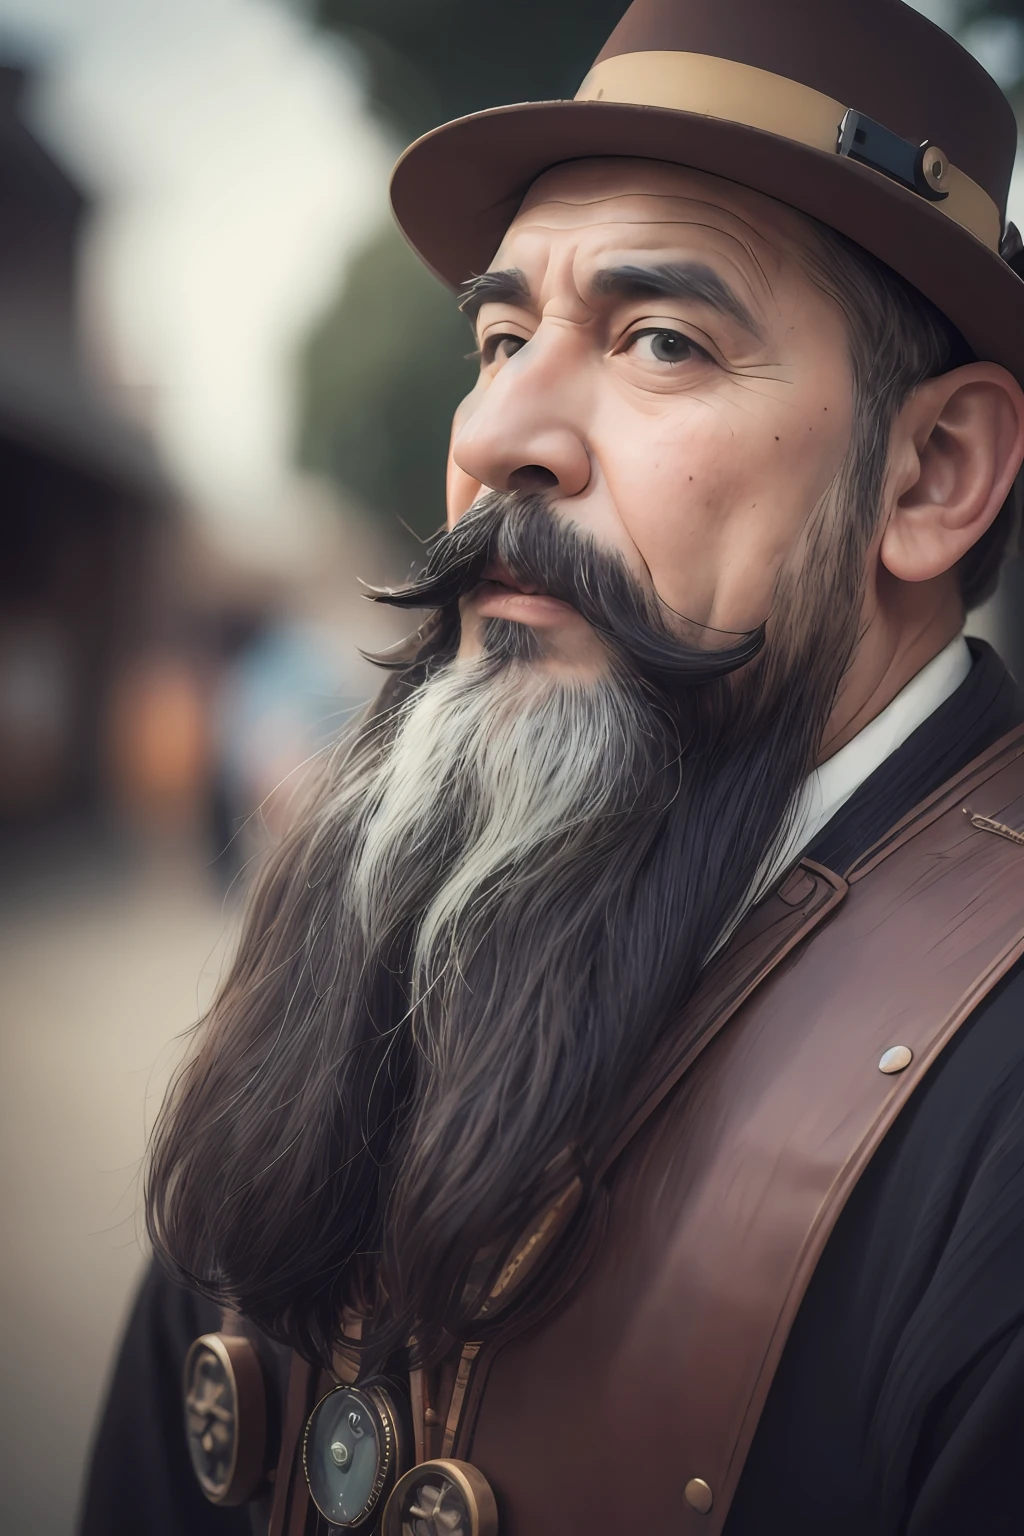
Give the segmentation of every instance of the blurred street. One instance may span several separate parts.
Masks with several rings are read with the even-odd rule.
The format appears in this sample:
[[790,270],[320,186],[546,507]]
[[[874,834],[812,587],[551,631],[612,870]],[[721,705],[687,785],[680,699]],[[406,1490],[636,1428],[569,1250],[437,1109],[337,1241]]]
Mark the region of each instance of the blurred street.
[[0,1129],[3,1168],[0,1207],[5,1259],[0,1280],[1,1342],[8,1388],[4,1395],[0,1482],[4,1536],[70,1536],[80,1476],[112,1346],[144,1258],[137,1237],[139,1169],[147,1132],[187,1030],[208,997],[221,965],[228,907],[215,881],[189,844],[145,857],[122,855],[88,840],[34,852],[31,860],[6,869],[0,893]]

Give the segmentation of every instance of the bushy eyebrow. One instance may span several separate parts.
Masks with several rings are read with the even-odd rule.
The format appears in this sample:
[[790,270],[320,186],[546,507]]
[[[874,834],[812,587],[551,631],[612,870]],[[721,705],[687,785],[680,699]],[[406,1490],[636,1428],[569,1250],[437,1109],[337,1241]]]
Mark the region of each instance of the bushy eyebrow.
[[599,271],[591,282],[594,293],[603,297],[612,296],[625,299],[668,297],[695,300],[734,320],[756,340],[763,342],[765,338],[762,329],[748,308],[734,291],[712,268],[701,262],[678,262],[646,267],[627,265]]
[[531,298],[529,286],[525,274],[519,269],[514,268],[484,273],[469,280],[464,285],[458,308],[474,323],[481,307],[488,303],[503,303],[521,307],[528,306]]
[[[701,303],[732,319],[760,343],[765,339],[761,326],[736,293],[712,268],[701,262],[675,262],[648,266],[626,264],[597,272],[589,287],[596,298],[614,297],[627,300],[660,297],[686,299]],[[481,308],[487,303],[501,303],[523,308],[529,307],[532,299],[527,279],[520,269],[513,268],[484,273],[466,282],[459,306],[471,323],[475,322]]]

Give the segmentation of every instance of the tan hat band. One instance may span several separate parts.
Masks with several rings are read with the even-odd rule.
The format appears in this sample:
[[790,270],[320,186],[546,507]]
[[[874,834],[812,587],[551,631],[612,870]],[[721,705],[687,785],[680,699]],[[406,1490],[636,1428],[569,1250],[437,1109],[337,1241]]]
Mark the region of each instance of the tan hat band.
[[[767,132],[829,154],[836,154],[841,126],[848,110],[843,104],[803,84],[753,66],[709,55],[669,51],[650,51],[618,55],[598,63],[587,76],[575,99],[582,101],[603,101],[681,110]],[[982,187],[952,164],[943,167],[943,186],[947,196],[933,205],[983,242],[991,250],[998,252],[1003,223],[996,203]]]

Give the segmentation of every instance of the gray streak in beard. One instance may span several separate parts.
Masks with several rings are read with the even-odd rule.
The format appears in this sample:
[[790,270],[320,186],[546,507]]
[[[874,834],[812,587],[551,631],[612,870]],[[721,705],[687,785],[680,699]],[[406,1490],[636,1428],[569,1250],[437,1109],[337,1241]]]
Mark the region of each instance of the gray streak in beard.
[[[432,992],[443,998],[454,988],[513,885],[524,889],[544,876],[557,880],[559,868],[597,854],[606,840],[619,838],[623,821],[649,814],[671,799],[675,782],[668,769],[680,751],[671,724],[610,668],[607,677],[583,684],[538,674],[522,662],[505,662],[487,654],[476,661],[456,661],[426,683],[402,710],[392,747],[365,794],[359,855],[350,872],[352,899],[371,948],[391,928],[411,923],[410,1001],[415,1011]],[[425,884],[432,894],[424,909],[408,911],[403,872],[415,867],[417,894]],[[447,1015],[442,1006],[437,1022],[444,1030]]]

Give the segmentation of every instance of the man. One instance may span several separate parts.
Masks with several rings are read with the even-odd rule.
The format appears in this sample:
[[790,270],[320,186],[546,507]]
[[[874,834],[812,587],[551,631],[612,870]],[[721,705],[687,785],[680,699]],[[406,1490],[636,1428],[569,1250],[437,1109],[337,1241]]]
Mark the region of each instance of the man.
[[[429,612],[355,736],[342,744],[258,883],[237,960],[158,1128],[148,1210],[157,1253],[185,1291],[151,1275],[123,1350],[88,1496],[85,1530],[242,1530],[239,1500],[274,1536],[336,1527],[407,1533],[874,1532],[1018,1531],[1014,1451],[1024,1425],[1024,979],[1024,707],[994,653],[961,637],[965,611],[990,590],[1014,523],[1013,486],[1024,455],[1024,291],[1003,217],[1016,129],[998,89],[954,43],[897,0],[634,0],[575,102],[508,108],[447,126],[414,146],[397,168],[393,199],[406,235],[461,297],[478,339],[480,380],[455,417],[448,480],[450,518],[419,579],[380,599]],[[191,1459],[213,1506],[185,1490],[185,1444],[166,1405],[191,1335],[207,1331],[185,1368]]]

